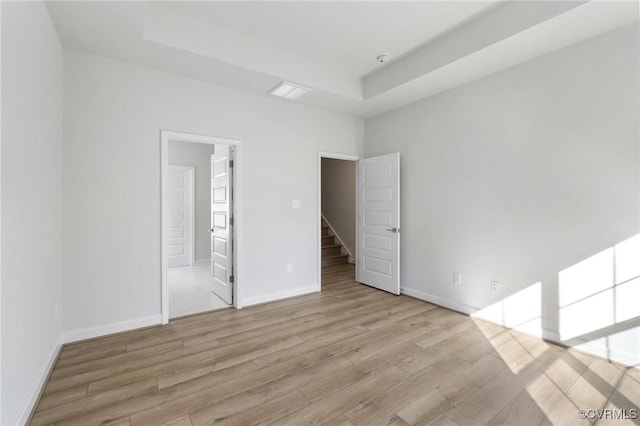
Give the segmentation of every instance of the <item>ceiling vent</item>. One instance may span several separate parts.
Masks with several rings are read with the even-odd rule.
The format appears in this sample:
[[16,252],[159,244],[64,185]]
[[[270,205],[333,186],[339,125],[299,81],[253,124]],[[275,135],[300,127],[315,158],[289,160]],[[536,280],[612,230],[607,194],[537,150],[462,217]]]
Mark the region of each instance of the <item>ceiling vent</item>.
[[311,88],[306,87],[295,84],[289,82],[283,81],[270,90],[268,93],[275,96],[287,99],[292,100],[296,99],[308,92],[311,91]]

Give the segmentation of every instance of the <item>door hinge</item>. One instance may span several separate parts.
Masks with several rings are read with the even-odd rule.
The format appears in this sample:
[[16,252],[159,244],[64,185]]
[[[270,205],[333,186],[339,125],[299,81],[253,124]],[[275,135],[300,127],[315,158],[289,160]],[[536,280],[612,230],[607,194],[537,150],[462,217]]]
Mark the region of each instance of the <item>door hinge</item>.
[[232,285],[234,282],[234,275],[230,275],[229,280],[229,281]]
[[234,166],[234,162],[233,160],[229,160],[229,168],[233,168]]
[[234,224],[234,219],[232,216],[229,220],[230,227],[231,226],[235,225]]

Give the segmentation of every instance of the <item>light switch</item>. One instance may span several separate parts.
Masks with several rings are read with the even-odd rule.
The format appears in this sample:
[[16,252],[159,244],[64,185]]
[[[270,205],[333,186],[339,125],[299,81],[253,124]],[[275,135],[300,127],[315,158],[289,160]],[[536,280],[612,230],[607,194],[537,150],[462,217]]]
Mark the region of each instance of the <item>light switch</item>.
[[292,206],[294,209],[298,209],[301,208],[301,201],[299,200],[293,200],[292,202]]

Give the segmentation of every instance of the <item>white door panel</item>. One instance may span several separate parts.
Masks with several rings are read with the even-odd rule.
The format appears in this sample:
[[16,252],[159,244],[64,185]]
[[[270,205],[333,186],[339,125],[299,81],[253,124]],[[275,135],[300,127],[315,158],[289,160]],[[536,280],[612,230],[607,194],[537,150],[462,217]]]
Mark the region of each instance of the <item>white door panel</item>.
[[358,165],[357,196],[357,258],[356,281],[396,294],[400,294],[400,187],[399,176],[400,170],[399,153],[394,153],[381,156],[359,160]]
[[216,153],[211,156],[211,273],[213,280],[213,292],[228,304],[232,304],[233,282],[233,233],[231,217],[232,213],[232,169],[229,164],[232,159],[232,148],[227,145],[216,145]]
[[187,266],[193,264],[193,212],[194,168],[185,166],[169,166],[167,184],[167,261],[168,267]]

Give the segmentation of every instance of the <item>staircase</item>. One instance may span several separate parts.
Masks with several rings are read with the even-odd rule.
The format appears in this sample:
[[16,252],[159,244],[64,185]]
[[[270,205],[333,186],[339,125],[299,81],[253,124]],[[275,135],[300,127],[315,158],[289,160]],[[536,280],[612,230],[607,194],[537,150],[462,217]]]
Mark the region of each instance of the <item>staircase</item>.
[[325,221],[321,218],[322,240],[322,246],[321,244],[322,252],[322,266],[336,265],[343,264],[348,264],[348,254],[343,254],[342,247],[337,239],[333,236],[329,227]]

